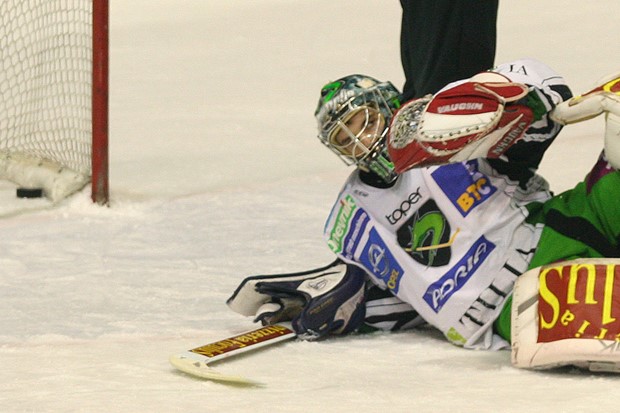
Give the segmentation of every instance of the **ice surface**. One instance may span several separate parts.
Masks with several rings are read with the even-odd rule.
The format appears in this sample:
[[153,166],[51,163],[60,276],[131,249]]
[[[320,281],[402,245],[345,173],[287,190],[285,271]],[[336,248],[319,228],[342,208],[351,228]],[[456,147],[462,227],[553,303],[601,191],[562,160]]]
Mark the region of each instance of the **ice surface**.
[[[619,377],[573,371],[536,373],[511,368],[508,352],[477,352],[458,349],[431,332],[340,338],[318,343],[292,342],[220,365],[219,370],[243,374],[268,384],[263,388],[240,388],[194,379],[172,370],[167,355],[250,329],[252,322],[230,311],[224,302],[245,275],[303,270],[327,264],[333,259],[320,234],[332,201],[349,170],[316,140],[313,113],[319,89],[326,81],[357,71],[403,85],[399,54],[400,7],[397,1],[363,0],[264,0],[257,2],[237,0],[111,1],[111,208],[93,207],[85,191],[53,208],[44,200],[17,200],[10,184],[0,186],[0,412],[511,412],[572,412],[613,410]],[[542,59],[564,75],[577,92],[584,91],[598,78],[620,69],[615,55],[620,34],[615,0],[581,1],[576,0],[500,1],[498,62],[526,56]],[[547,155],[541,169],[557,192],[570,187],[587,172],[601,149],[602,118],[567,128]]]

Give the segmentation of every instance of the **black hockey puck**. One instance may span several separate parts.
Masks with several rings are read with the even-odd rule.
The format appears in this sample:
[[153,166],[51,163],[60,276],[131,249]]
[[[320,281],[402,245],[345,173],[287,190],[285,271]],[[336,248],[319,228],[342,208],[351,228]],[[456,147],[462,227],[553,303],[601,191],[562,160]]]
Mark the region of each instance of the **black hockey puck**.
[[19,198],[41,198],[43,195],[43,190],[40,188],[17,188],[16,192],[16,196]]

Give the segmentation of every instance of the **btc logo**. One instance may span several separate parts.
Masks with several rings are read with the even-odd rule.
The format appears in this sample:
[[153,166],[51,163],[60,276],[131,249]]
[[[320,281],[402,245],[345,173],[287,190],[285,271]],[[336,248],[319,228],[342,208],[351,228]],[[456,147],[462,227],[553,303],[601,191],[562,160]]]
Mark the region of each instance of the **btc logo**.
[[488,177],[478,170],[478,164],[476,160],[467,162],[446,165],[436,170],[431,174],[442,190],[455,206],[462,216],[466,216],[479,205],[483,203],[497,191],[497,187],[493,186]]
[[462,212],[466,213],[477,203],[489,196],[492,192],[493,188],[489,185],[486,177],[483,176],[478,178],[476,182],[466,188],[464,193],[461,194],[456,201],[458,205]]

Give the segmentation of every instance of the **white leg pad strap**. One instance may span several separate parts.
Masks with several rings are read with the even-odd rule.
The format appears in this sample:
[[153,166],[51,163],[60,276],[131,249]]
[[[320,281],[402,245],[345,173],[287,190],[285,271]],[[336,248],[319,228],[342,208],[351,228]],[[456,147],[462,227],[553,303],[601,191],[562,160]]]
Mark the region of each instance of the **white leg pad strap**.
[[541,267],[528,271],[517,279],[513,295],[512,312],[512,362],[515,367],[533,369],[545,369],[570,365],[597,371],[620,373],[620,259],[579,259]]

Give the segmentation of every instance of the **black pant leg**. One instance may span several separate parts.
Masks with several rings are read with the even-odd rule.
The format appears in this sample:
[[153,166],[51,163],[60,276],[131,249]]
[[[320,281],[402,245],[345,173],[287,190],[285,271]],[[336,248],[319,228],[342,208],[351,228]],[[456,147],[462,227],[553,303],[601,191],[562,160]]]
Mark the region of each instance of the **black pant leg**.
[[496,25],[498,6],[498,0],[401,0],[402,11],[401,34],[401,60],[406,80],[403,92],[404,101],[430,93],[434,93],[447,84],[453,81],[470,77],[479,72],[493,67],[496,47]]

